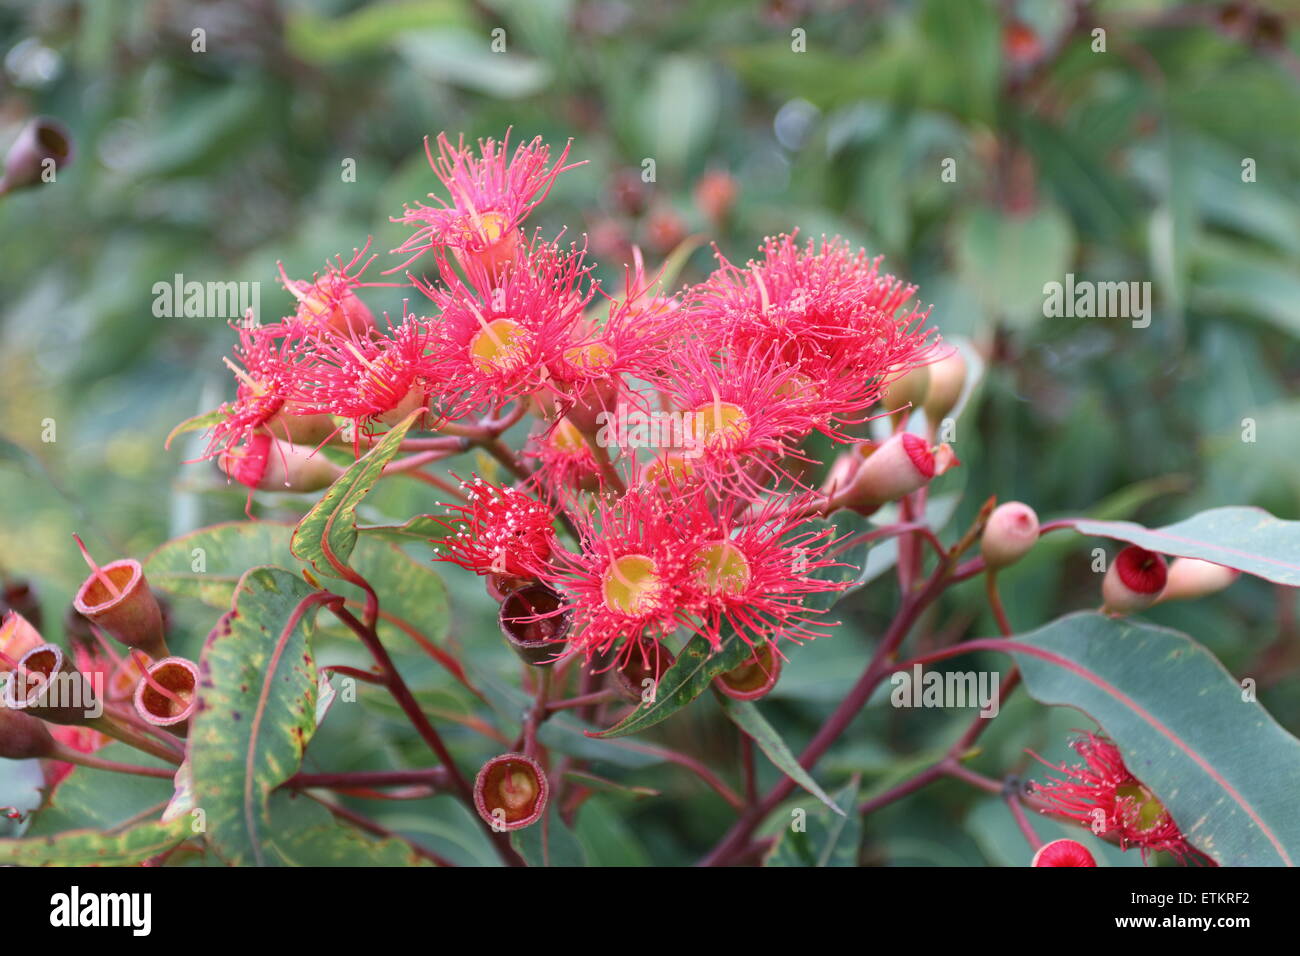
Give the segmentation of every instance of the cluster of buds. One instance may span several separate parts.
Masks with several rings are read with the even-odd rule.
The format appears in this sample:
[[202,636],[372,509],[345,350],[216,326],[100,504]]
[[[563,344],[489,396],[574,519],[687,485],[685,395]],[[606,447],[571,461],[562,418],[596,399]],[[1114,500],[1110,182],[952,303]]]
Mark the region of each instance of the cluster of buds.
[[[1130,544],[1119,551],[1110,564],[1102,583],[1103,612],[1112,616],[1122,616],[1143,610],[1159,602],[1194,599],[1221,591],[1235,581],[1240,571],[1197,558],[1177,557],[1170,565],[1161,554]],[[997,571],[1016,563],[1032,549],[1039,536],[1040,529],[1038,517],[1032,508],[1022,502],[1007,502],[994,509],[987,520],[982,534],[981,554],[988,569]]]
[[[184,737],[197,703],[198,665],[170,654],[165,640],[166,614],[148,585],[139,561],[128,559],[97,565],[77,538],[77,543],[92,571],[76,593],[68,618],[71,650],[46,641],[34,625],[15,609],[6,612],[0,625],[0,663],[7,674],[0,696],[0,759],[44,759],[47,783],[54,787],[75,765],[100,766],[94,752],[115,738],[157,756],[172,757],[172,750],[137,729],[139,722]],[[117,653],[109,637],[126,649]]]

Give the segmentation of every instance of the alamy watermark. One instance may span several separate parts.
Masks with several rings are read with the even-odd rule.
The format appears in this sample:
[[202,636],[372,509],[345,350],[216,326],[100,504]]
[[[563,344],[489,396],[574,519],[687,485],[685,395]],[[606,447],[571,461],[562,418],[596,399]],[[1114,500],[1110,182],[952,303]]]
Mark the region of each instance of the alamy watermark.
[[153,286],[153,316],[161,318],[241,319],[250,313],[255,316],[260,314],[260,282],[208,281],[186,280],[183,274],[176,273],[171,281],[157,281]]
[[1151,321],[1151,281],[1094,282],[1089,280],[1076,280],[1074,273],[1067,273],[1064,283],[1052,281],[1044,284],[1044,316],[1050,318],[1131,318],[1133,328],[1147,328]]
[[595,416],[598,427],[596,438],[597,445],[604,448],[657,448],[678,450],[685,458],[698,458],[702,453],[709,430],[711,412],[707,410],[692,412],[668,411],[645,411],[620,403],[614,411],[602,411]]
[[983,718],[996,718],[1000,708],[1000,673],[995,671],[940,672],[936,671],[924,672],[921,664],[915,664],[910,671],[898,671],[892,675],[890,681],[893,686],[890,696],[892,706],[900,708],[980,708],[979,716]]

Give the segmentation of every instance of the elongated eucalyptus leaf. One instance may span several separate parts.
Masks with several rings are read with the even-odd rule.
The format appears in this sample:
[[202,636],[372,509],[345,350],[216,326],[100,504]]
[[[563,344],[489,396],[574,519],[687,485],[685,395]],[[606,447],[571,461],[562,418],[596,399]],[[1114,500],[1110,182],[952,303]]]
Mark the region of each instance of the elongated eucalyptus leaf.
[[720,648],[715,652],[706,639],[697,635],[690,640],[669,669],[660,678],[653,702],[639,704],[635,710],[613,727],[588,735],[601,738],[614,738],[640,732],[660,722],[691,702],[708,688],[715,677],[744,663],[753,653],[752,647],[737,634],[731,633],[724,639]]
[[576,867],[585,865],[585,854],[582,845],[553,809],[548,809],[542,819],[529,826],[513,832],[511,836],[511,844],[531,867]]
[[371,449],[347,469],[299,523],[293,534],[291,547],[293,554],[321,574],[330,577],[341,577],[330,559],[331,554],[338,562],[346,564],[357,539],[356,509],[380,477],[385,466],[396,456],[401,442],[418,415],[418,410],[394,427]]
[[802,813],[783,825],[780,835],[764,861],[764,866],[829,867],[851,867],[857,865],[858,850],[862,837],[861,817],[854,811],[858,797],[859,783],[856,778],[835,794],[834,803],[847,808],[849,812],[834,814],[823,808],[817,808],[811,813]]
[[262,847],[271,830],[268,801],[273,790],[298,771],[306,747],[314,731],[318,673],[308,645],[315,609],[299,612],[299,605],[312,591],[300,578],[277,568],[253,568],[237,585],[233,606],[208,637],[200,657],[199,705],[191,726],[188,741],[195,806],[204,810],[209,844],[221,859],[233,865],[275,863]]
[[797,760],[779,733],[764,717],[753,702],[734,700],[719,693],[718,698],[726,714],[754,741],[773,764],[796,783],[815,797],[835,813],[844,815],[845,811],[835,804]]
[[142,822],[112,833],[95,830],[72,830],[49,836],[0,840],[0,865],[35,866],[126,866],[137,865],[178,845],[193,834],[189,819],[185,817],[166,823],[154,821]]
[[170,448],[171,442],[180,435],[194,431],[207,429],[226,419],[226,413],[221,409],[216,409],[196,415],[177,424],[168,435],[164,444],[164,448]]
[[292,524],[267,521],[235,521],[205,527],[167,542],[150,554],[145,562],[145,572],[151,586],[174,596],[193,598],[214,607],[229,608],[236,583],[250,567],[271,565],[295,571],[299,565],[289,549],[294,528]]
[[1070,522],[1080,533],[1117,539],[1167,555],[1193,557],[1230,567],[1283,585],[1300,586],[1300,522],[1280,519],[1259,508],[1234,506],[1207,510],[1175,524],[1151,530],[1132,522],[1080,519]]
[[450,528],[438,522],[434,515],[417,515],[400,525],[380,525],[358,526],[357,530],[364,536],[390,539],[399,543],[413,541],[423,542],[440,540],[450,534]]
[[1072,706],[1091,716],[1118,745],[1131,772],[1157,795],[1189,841],[1223,865],[1293,865],[1300,860],[1300,813],[1296,813],[1296,796],[1300,791],[1300,742],[1277,723],[1204,647],[1177,631],[1085,612],[1070,615],[1007,643],[1022,668],[1028,693],[1043,703]]

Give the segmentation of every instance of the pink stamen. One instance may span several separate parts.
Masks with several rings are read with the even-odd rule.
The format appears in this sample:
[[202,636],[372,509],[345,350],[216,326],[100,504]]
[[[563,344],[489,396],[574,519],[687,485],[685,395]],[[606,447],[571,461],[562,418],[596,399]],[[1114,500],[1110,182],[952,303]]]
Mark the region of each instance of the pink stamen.
[[95,577],[106,587],[114,599],[120,598],[122,592],[111,579],[93,560],[79,535],[74,532],[73,537],[80,551],[83,558]]

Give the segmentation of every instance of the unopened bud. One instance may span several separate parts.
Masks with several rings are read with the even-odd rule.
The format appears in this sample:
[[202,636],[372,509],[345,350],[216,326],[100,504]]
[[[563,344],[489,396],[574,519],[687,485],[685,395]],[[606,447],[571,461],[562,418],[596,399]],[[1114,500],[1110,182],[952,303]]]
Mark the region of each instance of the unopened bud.
[[1035,853],[1030,867],[1097,867],[1096,861],[1090,851],[1079,842],[1067,839],[1059,839],[1045,844]]
[[925,401],[930,382],[930,368],[926,366],[919,366],[911,369],[886,384],[882,394],[882,404],[886,410],[897,417],[906,417]]
[[967,374],[967,366],[965,360],[957,349],[953,348],[944,358],[928,366],[929,374],[929,385],[923,403],[927,418],[932,425],[937,424],[955,407],[963,391]]
[[1103,581],[1103,611],[1113,616],[1120,616],[1144,609],[1154,603],[1165,586],[1167,578],[1167,568],[1162,555],[1131,545],[1121,550],[1112,563]]
[[218,461],[219,467],[229,477],[250,488],[267,491],[313,492],[327,487],[343,473],[343,468],[312,448],[281,441],[264,432],[258,432],[237,449],[222,454]]
[[981,540],[981,553],[988,567],[994,569],[1007,567],[1021,559],[1035,544],[1039,535],[1039,520],[1033,509],[1020,502],[1007,502],[995,508],[988,518]]
[[1170,564],[1166,585],[1157,600],[1161,601],[1193,599],[1221,591],[1234,582],[1241,573],[1237,570],[1203,560],[1187,557],[1178,557]]
[[73,151],[71,134],[64,125],[50,118],[38,117],[27,124],[12,145],[5,159],[3,176],[0,176],[0,195],[19,189],[37,185],[44,181],[46,169],[59,169],[71,162]]
[[0,759],[21,760],[52,757],[56,750],[55,741],[44,723],[36,717],[23,711],[0,706]]
[[869,452],[858,468],[850,486],[842,497],[845,505],[859,510],[874,509],[911,493],[929,482],[936,475],[936,455],[928,444],[919,436],[907,432],[895,434]]

